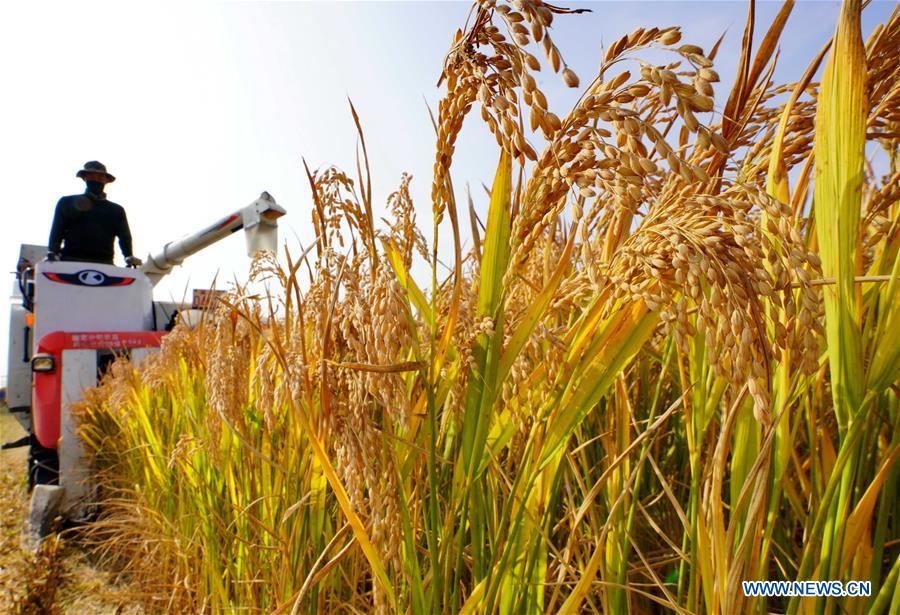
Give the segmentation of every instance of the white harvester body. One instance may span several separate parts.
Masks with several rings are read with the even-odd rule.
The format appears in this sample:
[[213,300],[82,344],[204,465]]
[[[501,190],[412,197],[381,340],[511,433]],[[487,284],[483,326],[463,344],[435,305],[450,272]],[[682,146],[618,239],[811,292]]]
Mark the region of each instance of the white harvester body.
[[[25,304],[23,294],[33,294],[33,278],[23,285],[21,280],[14,280],[10,297],[10,308],[7,365],[8,369],[6,400],[7,406],[13,410],[21,409],[17,416],[27,429],[27,410],[31,403],[31,370],[30,359],[33,333],[28,325],[28,321],[31,311]],[[45,246],[23,244],[20,248],[20,262],[37,263],[43,258],[47,250]]]
[[34,339],[39,340],[45,335],[54,331],[132,331],[153,330],[152,286],[147,276],[136,270],[103,264],[74,262],[41,262],[35,266]]

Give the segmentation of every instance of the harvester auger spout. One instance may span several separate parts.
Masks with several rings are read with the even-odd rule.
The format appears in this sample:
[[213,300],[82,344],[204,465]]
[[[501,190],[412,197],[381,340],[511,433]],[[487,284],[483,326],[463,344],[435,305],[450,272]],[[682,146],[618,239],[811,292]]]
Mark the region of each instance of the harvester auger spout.
[[247,206],[219,220],[202,230],[179,240],[168,243],[157,253],[148,255],[145,263],[141,269],[154,286],[176,266],[180,264],[189,256],[213,244],[239,230],[244,229],[248,256],[253,256],[257,251],[264,250],[277,251],[277,219],[285,214],[286,210],[277,204],[272,196],[263,191],[259,198]]

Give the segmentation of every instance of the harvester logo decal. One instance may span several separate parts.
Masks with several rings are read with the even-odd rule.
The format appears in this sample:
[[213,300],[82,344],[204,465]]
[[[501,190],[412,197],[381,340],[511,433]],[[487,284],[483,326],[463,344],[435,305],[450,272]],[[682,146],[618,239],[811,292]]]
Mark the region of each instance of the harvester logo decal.
[[73,273],[65,273],[45,272],[44,275],[49,279],[56,282],[84,286],[98,287],[121,286],[126,286],[132,284],[136,278],[132,277],[127,277],[109,276],[99,271],[90,269],[86,269]]
[[85,285],[96,286],[101,286],[106,280],[106,276],[100,272],[92,270],[86,270],[78,273],[77,275],[79,282]]

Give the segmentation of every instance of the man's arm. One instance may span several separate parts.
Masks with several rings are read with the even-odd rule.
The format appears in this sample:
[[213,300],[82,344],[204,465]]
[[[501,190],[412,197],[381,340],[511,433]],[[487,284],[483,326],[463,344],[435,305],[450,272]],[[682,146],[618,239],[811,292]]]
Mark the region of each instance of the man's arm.
[[64,199],[60,199],[56,206],[48,244],[48,250],[53,253],[59,253],[62,242],[65,238],[67,227],[67,222],[64,209]]
[[132,255],[132,240],[130,230],[124,208],[121,208],[121,214],[120,229],[118,234],[120,247],[125,258],[126,266],[138,268],[143,265],[142,260]]
[[126,259],[133,256],[132,237],[124,208],[120,208],[121,213],[119,227],[117,233],[119,240],[119,245],[123,255]]

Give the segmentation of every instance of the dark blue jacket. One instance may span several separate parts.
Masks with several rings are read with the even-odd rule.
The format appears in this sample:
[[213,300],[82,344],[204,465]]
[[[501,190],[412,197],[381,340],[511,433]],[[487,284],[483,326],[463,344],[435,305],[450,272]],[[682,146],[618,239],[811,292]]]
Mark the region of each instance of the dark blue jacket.
[[114,240],[118,236],[120,249],[126,258],[132,255],[132,239],[124,208],[117,204],[91,193],[62,197],[57,203],[49,240],[49,250],[60,254],[63,260],[92,262],[113,264],[114,255]]

